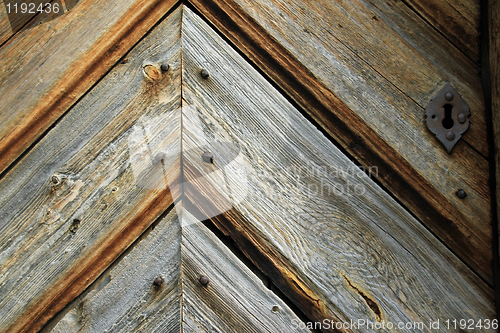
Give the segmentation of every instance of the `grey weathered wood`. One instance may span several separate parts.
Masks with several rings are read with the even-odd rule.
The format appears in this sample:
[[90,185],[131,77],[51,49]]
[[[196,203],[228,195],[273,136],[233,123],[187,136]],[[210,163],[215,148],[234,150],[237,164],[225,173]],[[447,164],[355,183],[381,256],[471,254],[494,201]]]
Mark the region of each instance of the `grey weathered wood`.
[[[365,167],[374,166],[379,168],[379,180],[389,190],[428,227],[484,279],[492,283],[491,261],[490,192],[488,185],[489,170],[487,160],[486,125],[483,96],[477,66],[402,2],[381,0],[317,1],[297,1],[193,0],[194,5],[253,61],[297,102],[338,142]],[[472,110],[471,127],[449,156],[424,123],[424,108],[447,81],[451,82],[470,105]],[[461,188],[469,194],[466,200],[459,200],[454,193]]]
[[[218,222],[223,231],[234,237],[249,257],[313,319],[395,321],[493,318],[494,313],[490,289],[434,237],[370,179],[357,175],[310,174],[307,165],[347,171],[355,166],[247,63],[242,59],[205,24],[187,9],[179,9],[133,50],[127,64],[118,66],[77,105],[0,183],[0,243],[2,247],[0,266],[0,327],[4,330],[36,329],[87,286],[172,203],[172,197],[162,187],[161,173],[173,191],[174,200],[184,193],[203,212],[227,210],[224,194],[229,194],[235,205]],[[243,316],[243,307],[253,314],[239,324],[247,328],[277,328],[258,320],[262,318],[281,323],[292,318],[292,314],[274,315],[267,312],[271,303],[245,296],[239,307],[225,303],[227,298],[236,301],[233,278],[258,283],[236,260],[232,269],[217,271],[217,259],[203,257],[197,242],[205,239],[213,256],[226,252],[205,231],[195,228],[197,220],[185,218],[186,243],[182,243],[181,258],[186,261],[186,286],[186,313],[207,319],[203,328],[236,326],[226,313]],[[202,294],[194,285],[197,273],[208,266],[207,272],[217,277],[210,295]],[[230,163],[214,140],[233,142],[242,149],[234,165]],[[110,322],[128,330],[126,314],[138,314],[133,306],[118,317],[109,313]],[[150,158],[165,147],[170,158],[152,165]],[[351,193],[320,193],[321,188],[338,189],[351,183]],[[123,299],[111,281],[100,291]],[[214,152],[214,164],[203,163],[200,156],[207,149]],[[98,312],[108,307],[98,302],[95,314],[98,328],[106,317]],[[159,307],[178,303],[174,291]],[[183,320],[185,330],[195,329],[193,321],[187,315]],[[145,138],[152,151],[143,156],[141,138]],[[211,75],[206,81],[199,76],[200,68],[207,68]],[[60,185],[50,185],[49,181],[54,173],[63,181]],[[171,63],[169,72],[164,73],[158,68],[161,62]],[[72,324],[73,313],[60,325]],[[171,251],[165,260],[173,260],[177,252]],[[121,267],[133,270],[133,260]],[[191,304],[203,305],[195,312]],[[241,285],[242,291],[254,290]],[[140,269],[151,266],[145,262]],[[135,288],[143,291],[145,284]],[[260,284],[257,289],[267,292]]]
[[[165,218],[121,260],[106,272],[86,293],[85,297],[81,297],[65,310],[63,314],[41,332],[65,333],[74,332],[298,332],[307,330],[294,329],[292,325],[293,321],[300,322],[296,315],[275,295],[212,234],[203,224],[182,208],[180,201]],[[161,276],[166,280],[161,287],[154,287],[153,282],[157,276]],[[210,277],[208,286],[202,286],[199,281],[201,274]],[[274,305],[280,308],[273,312]]]
[[[223,231],[233,237],[245,253],[265,272],[269,272],[277,285],[313,319],[320,320],[326,318],[344,321],[363,319],[374,321],[397,322],[421,321],[455,319],[493,319],[495,315],[491,289],[469,269],[435,237],[370,179],[359,171],[352,174],[334,174],[335,169],[347,172],[358,169],[282,96],[198,17],[186,8],[182,27],[183,67],[183,109],[190,110],[183,113],[183,151],[196,151],[197,147],[217,151],[214,141],[232,141],[240,147],[243,160],[240,164],[242,170],[227,168],[223,174],[207,173],[204,181],[191,179],[192,183],[199,185],[187,192],[187,196],[203,211],[207,201],[216,206],[220,193],[226,193],[227,184],[237,184],[243,200],[234,203],[234,208],[225,214],[226,224],[219,218],[215,219]],[[207,171],[198,163],[201,151],[183,155],[184,174],[203,174]],[[209,79],[202,79],[198,73],[202,67],[210,72]],[[214,153],[214,169],[222,169],[221,162]],[[439,331],[450,331],[442,325]],[[372,331],[362,328],[354,331]],[[201,129],[196,132],[194,123]],[[199,132],[205,133],[200,139]]]
[[43,15],[38,15],[21,31],[0,48],[0,124],[0,174],[32,144],[118,61],[173,6],[175,0],[162,1],[158,0],[121,0],[117,1],[101,0],[82,0],[68,14],[58,15],[50,21]]
[[[181,262],[181,228],[174,209],[145,237],[137,243],[127,254],[111,267],[104,272],[86,291],[66,308],[41,331],[43,332],[65,333],[76,332],[179,332],[181,327],[182,293]],[[155,287],[153,282],[157,276],[161,276],[165,279],[161,288]]]
[[[0,331],[36,330],[83,290],[114,260],[173,202],[166,188],[152,189],[138,185],[139,180],[130,165],[135,160],[133,135],[136,128],[142,128],[147,119],[159,116],[167,119],[152,129],[174,143],[172,150],[179,152],[179,110],[181,103],[180,78],[180,22],[181,12],[177,11],[157,28],[156,33],[145,38],[129,55],[129,62],[117,66],[83,99],[0,181]],[[160,73],[157,81],[146,80],[142,69],[149,69],[150,74],[159,73],[158,64],[164,61],[171,63],[169,73]],[[172,179],[179,177],[178,159],[165,162],[178,164],[168,176]],[[52,175],[58,177],[59,184],[51,183]]]
[[[182,230],[182,240],[181,253],[183,281],[183,331],[202,332],[288,332],[309,331],[294,327],[293,324],[302,322],[288,307],[285,303],[264,286],[262,282],[237,258],[202,224],[198,221],[186,210],[182,210],[181,216]],[[207,287],[202,287],[199,282],[200,275],[204,275],[210,278],[210,282]],[[176,210],[180,211],[177,204]],[[273,311],[273,306],[278,308]]]

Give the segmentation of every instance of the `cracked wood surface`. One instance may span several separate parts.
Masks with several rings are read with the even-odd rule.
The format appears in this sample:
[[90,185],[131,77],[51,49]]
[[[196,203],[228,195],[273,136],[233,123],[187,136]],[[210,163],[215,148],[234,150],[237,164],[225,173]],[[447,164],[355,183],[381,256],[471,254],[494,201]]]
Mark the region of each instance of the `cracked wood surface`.
[[[377,167],[380,182],[482,278],[492,285],[491,208],[490,190],[488,186],[489,169],[487,159],[488,151],[485,110],[478,66],[401,1],[383,0],[318,1],[230,0],[191,0],[196,8],[248,57],[288,94],[335,140],[365,167]],[[425,125],[424,108],[448,80],[468,103],[472,109],[471,126],[450,155],[445,150]],[[455,193],[459,189],[464,189],[468,195],[465,200],[458,199]]]
[[174,0],[161,1],[157,0],[82,0],[68,13],[47,19],[46,15],[37,15],[27,25],[0,48],[0,111],[0,173],[5,170],[90,88],[174,5]]
[[[207,201],[217,208],[219,193],[224,192],[227,183],[242,183],[232,195],[244,198],[233,203],[234,208],[213,219],[223,232],[234,238],[244,253],[290,298],[313,320],[332,319],[336,321],[365,320],[390,322],[426,321],[430,318],[445,320],[449,318],[495,318],[492,290],[425,228],[361,171],[311,124],[282,96],[198,17],[185,9],[182,34],[183,55],[183,108],[190,107],[191,112],[183,114],[184,134],[183,151],[194,151],[199,146],[218,151],[212,141],[231,141],[237,144],[245,158],[241,169],[226,169],[224,175],[209,173],[202,179],[189,176],[206,173],[197,161],[203,150],[183,155],[184,177],[197,186],[187,189],[186,196],[201,210],[207,210]],[[203,67],[211,74],[206,80],[200,78],[199,73]],[[218,155],[214,154],[214,169],[220,169]],[[200,132],[212,140],[206,141],[193,133]],[[361,327],[352,331],[371,331]],[[440,331],[447,332],[442,325]],[[200,125],[202,130],[194,131]]]

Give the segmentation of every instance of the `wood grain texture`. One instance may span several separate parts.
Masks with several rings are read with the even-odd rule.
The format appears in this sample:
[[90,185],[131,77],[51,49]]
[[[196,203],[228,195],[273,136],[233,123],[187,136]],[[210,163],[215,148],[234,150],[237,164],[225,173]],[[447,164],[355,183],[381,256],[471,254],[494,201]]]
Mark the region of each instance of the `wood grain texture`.
[[[181,240],[181,230],[179,222],[175,214],[175,210],[171,209],[170,214],[164,218],[140,241],[122,257],[109,268],[81,295],[70,304],[40,332],[42,333],[99,332],[181,332],[182,295],[181,258],[180,244]],[[152,284],[158,275],[164,279],[163,285],[159,287]]]
[[[497,1],[488,1],[488,16],[489,38],[489,62],[491,90],[491,107],[493,134],[493,143],[495,151],[495,166],[496,186],[495,190],[496,192],[497,226],[500,225],[500,3]],[[500,269],[500,262],[498,262],[493,264],[494,268],[496,266]],[[499,242],[498,245],[500,246],[500,233],[493,236],[499,238]],[[499,294],[497,285],[496,295],[497,293],[497,302],[499,302],[498,296]],[[500,254],[500,247],[498,250]]]
[[480,55],[479,45],[480,25],[480,1],[476,0],[432,0],[428,1],[420,0],[406,0],[405,2],[414,10],[431,24],[435,28],[470,58],[478,64]]
[[[367,168],[377,167],[380,182],[398,198],[415,215],[483,278],[491,284],[491,231],[490,194],[488,186],[488,162],[482,155],[487,155],[484,104],[477,66],[401,2],[379,0],[370,2],[361,0],[341,3],[331,1],[313,2],[244,1],[193,0],[192,3],[238,47],[315,119],[321,127]],[[424,107],[447,81],[451,82],[470,105],[473,113],[470,129],[449,155],[424,125]],[[465,201],[458,199],[454,193],[462,188],[469,194]]]
[[[77,296],[129,246],[173,201],[166,188],[150,187],[142,181],[148,178],[132,167],[137,159],[151,163],[151,159],[137,154],[142,142],[136,132],[146,129],[165,141],[172,141],[171,150],[179,154],[179,110],[181,101],[180,78],[180,23],[181,11],[177,11],[157,28],[156,33],[145,38],[129,55],[128,63],[117,66],[87,95],[0,181],[0,295],[0,331],[17,332],[36,331],[60,309]],[[165,160],[167,166],[177,163],[176,167],[169,168],[175,173],[167,175],[172,181],[179,177],[179,159]],[[149,118],[163,117],[167,121],[146,127]],[[159,70],[159,62],[170,62],[170,70],[165,73]],[[146,76],[145,71],[154,76],[154,80]],[[156,142],[148,142],[154,149]]]
[[[304,332],[308,330],[293,329],[292,320],[300,321],[294,313],[278,298],[211,233],[203,224],[182,208],[180,201],[158,225],[113,267],[109,269],[86,291],[86,295],[76,300],[49,326],[41,333],[98,332]],[[200,275],[208,276],[211,280],[207,286],[200,285]],[[155,286],[152,281],[159,276],[163,277],[165,282],[160,286]]]
[[[37,14],[29,14],[29,13],[22,15],[11,15],[9,16],[9,7],[7,7],[7,4],[11,4],[10,10],[12,11],[12,5],[17,2],[6,0],[8,1],[3,0],[0,4],[0,45],[6,41],[13,35],[17,32],[30,20]],[[30,1],[37,6],[42,3],[47,2],[44,0],[34,0]]]
[[[198,164],[200,153],[183,154],[184,177],[205,173],[204,180],[191,178],[192,183],[200,185],[188,190],[186,194],[201,211],[207,208],[207,201],[217,207],[220,192],[224,193],[229,184],[239,184],[232,196],[243,196],[243,200],[234,202],[234,208],[224,213],[224,218],[213,218],[223,232],[232,236],[241,248],[262,271],[270,274],[273,281],[313,320],[331,319],[337,321],[403,322],[437,320],[457,318],[492,319],[495,315],[491,289],[446,248],[428,231],[351,162],[264,79],[197,16],[185,10],[182,33],[183,57],[183,109],[190,105],[192,112],[183,114],[183,124],[189,129],[190,124],[200,124],[202,131],[184,130],[183,151],[191,151],[201,146],[210,151],[218,149],[214,142],[229,141],[239,146],[242,160],[240,169],[225,168],[215,152],[213,166],[214,170],[224,170],[222,174],[208,173]],[[210,73],[209,79],[202,79],[198,73],[202,67]],[[363,327],[349,331],[373,331]],[[442,325],[438,331],[449,331]],[[396,328],[388,331],[406,331]]]
[[[285,303],[264,286],[262,282],[226,248],[222,242],[217,238],[187,210],[179,210],[179,205],[176,205],[176,212],[181,211],[180,216],[182,226],[182,238],[181,255],[183,280],[183,311],[182,326],[184,332],[309,332],[309,330],[296,327],[301,321],[288,307]],[[201,275],[209,277],[210,283],[205,287],[200,284],[199,280]]]
[[55,18],[45,23],[42,16],[33,20],[11,40],[0,49],[0,94],[3,98],[0,102],[0,122],[2,126],[0,132],[0,172],[2,172],[32,144],[74,103],[96,82],[173,6],[175,0],[163,1],[155,0],[97,1],[88,0],[79,2],[69,13]]

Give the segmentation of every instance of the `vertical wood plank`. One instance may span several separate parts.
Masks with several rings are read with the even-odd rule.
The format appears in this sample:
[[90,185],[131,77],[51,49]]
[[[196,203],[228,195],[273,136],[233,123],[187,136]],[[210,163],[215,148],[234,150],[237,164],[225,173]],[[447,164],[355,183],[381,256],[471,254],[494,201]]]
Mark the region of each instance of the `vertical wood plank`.
[[[495,250],[500,254],[500,233],[499,229],[500,221],[500,1],[489,0],[487,3],[489,38],[489,73],[491,89],[491,109],[493,133],[494,157],[495,162],[496,190],[496,212],[497,234],[493,235],[496,239],[497,248]],[[500,300],[500,285],[495,285],[497,308],[497,315],[500,308],[499,304]],[[493,269],[497,268],[497,273],[500,274],[500,260],[498,257],[493,259],[498,261],[493,263]],[[495,280],[498,283],[499,276],[497,275]]]

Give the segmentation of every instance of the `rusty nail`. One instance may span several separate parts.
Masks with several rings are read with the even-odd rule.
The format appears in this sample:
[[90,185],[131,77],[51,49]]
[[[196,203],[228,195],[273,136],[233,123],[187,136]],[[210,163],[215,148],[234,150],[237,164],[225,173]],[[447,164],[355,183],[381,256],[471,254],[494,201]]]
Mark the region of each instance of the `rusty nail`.
[[161,286],[164,282],[164,278],[161,276],[159,276],[154,279],[154,284],[157,286]]
[[447,92],[445,95],[445,99],[448,101],[449,101],[453,100],[454,96],[455,95],[451,92]]
[[200,283],[205,286],[210,282],[208,277],[204,276],[201,276],[199,280]]
[[459,189],[456,193],[457,197],[461,199],[463,199],[467,196],[466,192],[462,189]]
[[51,181],[52,183],[57,185],[60,181],[58,177],[54,175],[54,176],[51,177]]
[[458,115],[458,118],[459,122],[463,124],[463,122],[464,124],[467,118],[465,114],[462,113]]
[[202,157],[205,162],[208,163],[213,163],[213,155],[211,153],[207,152],[205,152]]
[[450,141],[454,140],[455,138],[455,133],[451,131],[450,131],[446,133],[446,139]]
[[279,312],[279,306],[273,306],[272,308],[272,312],[275,313]]
[[167,71],[169,70],[170,66],[168,63],[162,63],[160,67],[161,67],[161,70],[166,72]]
[[202,69],[200,73],[201,77],[205,79],[209,77],[209,73],[206,69]]

